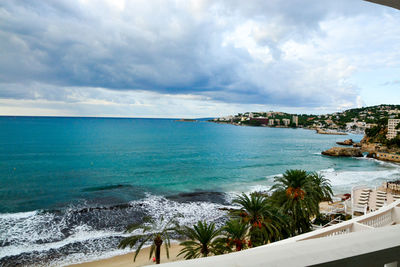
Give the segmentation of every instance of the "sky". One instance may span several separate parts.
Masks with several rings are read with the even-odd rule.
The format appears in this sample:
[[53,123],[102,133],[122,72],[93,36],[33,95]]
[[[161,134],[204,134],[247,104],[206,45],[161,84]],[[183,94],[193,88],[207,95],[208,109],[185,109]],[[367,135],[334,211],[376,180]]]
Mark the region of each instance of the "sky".
[[323,114],[358,107],[382,104],[400,104],[400,11],[360,0],[252,0],[59,0],[23,1],[4,0],[0,2],[0,115],[137,117],[188,118],[222,116],[249,111],[281,111],[293,113]]

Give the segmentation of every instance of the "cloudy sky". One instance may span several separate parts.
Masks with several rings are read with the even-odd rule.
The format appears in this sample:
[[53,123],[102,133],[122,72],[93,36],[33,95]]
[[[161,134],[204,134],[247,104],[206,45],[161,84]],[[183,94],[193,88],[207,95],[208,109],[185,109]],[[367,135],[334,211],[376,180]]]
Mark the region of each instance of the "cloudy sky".
[[318,114],[362,106],[386,103],[400,105],[400,11],[360,0],[256,0],[252,1],[226,0],[93,0],[22,1],[5,0],[0,2],[0,115],[126,116],[131,117],[211,117],[247,111],[274,110]]

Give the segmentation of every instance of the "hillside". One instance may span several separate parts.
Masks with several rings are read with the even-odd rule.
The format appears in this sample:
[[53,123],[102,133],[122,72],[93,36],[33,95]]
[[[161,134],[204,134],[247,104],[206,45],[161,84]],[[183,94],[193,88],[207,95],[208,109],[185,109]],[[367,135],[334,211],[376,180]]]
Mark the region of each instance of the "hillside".
[[249,112],[213,119],[212,122],[223,123],[228,123],[237,125],[250,126],[288,127],[299,127],[340,132],[348,132],[365,133],[364,143],[379,143],[388,147],[400,147],[400,137],[398,136],[390,140],[386,138],[388,123],[388,119],[400,119],[400,105],[381,105],[345,110],[345,111],[322,115],[302,114],[292,114],[288,113],[271,111],[267,112]]

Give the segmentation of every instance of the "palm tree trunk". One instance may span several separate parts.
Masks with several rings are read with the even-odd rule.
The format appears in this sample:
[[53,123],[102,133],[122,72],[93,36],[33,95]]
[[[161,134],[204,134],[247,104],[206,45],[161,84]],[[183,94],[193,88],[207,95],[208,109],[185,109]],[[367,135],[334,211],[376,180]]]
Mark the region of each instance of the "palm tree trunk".
[[160,258],[161,246],[163,242],[163,241],[159,235],[157,235],[157,236],[154,240],[154,244],[156,245],[155,256],[156,260],[156,264],[160,264]]
[[160,264],[160,257],[161,245],[156,245],[155,258],[156,256],[156,264]]
[[203,254],[203,257],[207,257],[209,253],[207,244],[203,244],[202,247],[201,253]]

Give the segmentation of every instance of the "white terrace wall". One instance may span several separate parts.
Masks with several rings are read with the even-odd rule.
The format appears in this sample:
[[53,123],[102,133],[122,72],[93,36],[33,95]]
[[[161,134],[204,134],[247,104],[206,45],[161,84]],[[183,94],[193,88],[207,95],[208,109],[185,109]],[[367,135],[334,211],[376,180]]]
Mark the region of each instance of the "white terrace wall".
[[339,224],[294,237],[267,245],[228,254],[192,260],[168,263],[163,266],[209,266],[313,266],[384,266],[384,264],[391,263],[396,261],[400,262],[400,200],[399,200],[375,212],[346,221]]

